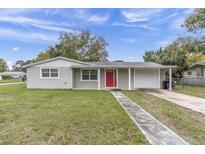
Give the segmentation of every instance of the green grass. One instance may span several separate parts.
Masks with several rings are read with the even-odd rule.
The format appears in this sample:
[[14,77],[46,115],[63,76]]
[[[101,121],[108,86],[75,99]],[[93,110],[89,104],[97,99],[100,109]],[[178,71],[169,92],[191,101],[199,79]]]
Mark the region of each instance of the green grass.
[[198,97],[205,98],[205,86],[191,86],[185,85],[184,87],[180,85],[178,85],[173,89],[176,93],[177,92],[190,95]]
[[3,83],[11,83],[18,82],[22,82],[22,80],[9,79],[7,80],[0,80],[0,84]]
[[143,91],[138,90],[136,91],[123,91],[128,97],[134,101],[157,119],[170,128],[179,135],[187,141],[192,144],[205,144],[205,117],[204,115],[182,107],[167,101],[151,95]]
[[29,90],[25,88],[25,85],[11,85],[7,86],[0,86],[0,144],[148,144],[145,138],[115,99],[108,91],[88,91],[66,90]]

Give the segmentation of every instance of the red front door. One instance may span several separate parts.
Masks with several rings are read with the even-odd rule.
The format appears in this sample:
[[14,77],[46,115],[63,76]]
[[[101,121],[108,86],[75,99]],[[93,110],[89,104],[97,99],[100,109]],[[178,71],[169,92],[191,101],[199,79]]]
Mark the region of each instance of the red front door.
[[117,82],[116,79],[116,70],[106,70],[106,87],[116,87],[117,84],[115,83]]

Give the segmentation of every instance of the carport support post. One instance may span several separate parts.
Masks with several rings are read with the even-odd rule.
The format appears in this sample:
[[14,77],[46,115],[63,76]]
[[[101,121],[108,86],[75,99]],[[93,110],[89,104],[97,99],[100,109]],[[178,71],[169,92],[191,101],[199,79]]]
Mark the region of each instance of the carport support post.
[[128,90],[131,90],[131,68],[128,68]]
[[169,90],[172,90],[172,70],[173,69],[169,68]]
[[100,87],[100,68],[98,68],[98,90],[102,89]]

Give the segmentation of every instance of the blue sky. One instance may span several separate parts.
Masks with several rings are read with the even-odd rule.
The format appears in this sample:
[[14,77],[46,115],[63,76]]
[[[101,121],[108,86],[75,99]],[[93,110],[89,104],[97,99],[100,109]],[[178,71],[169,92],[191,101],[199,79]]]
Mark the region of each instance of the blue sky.
[[37,56],[39,52],[46,50],[50,46],[51,46],[58,42],[59,32],[67,32],[78,31],[84,29],[89,29],[93,34],[104,37],[109,44],[108,48],[109,54],[109,60],[143,61],[143,55],[145,50],[157,49],[161,46],[164,46],[176,38],[183,35],[188,35],[190,34],[180,27],[186,16],[190,15],[193,11],[193,9],[0,9],[0,57],[5,59],[10,66],[20,59],[24,60],[31,59]]

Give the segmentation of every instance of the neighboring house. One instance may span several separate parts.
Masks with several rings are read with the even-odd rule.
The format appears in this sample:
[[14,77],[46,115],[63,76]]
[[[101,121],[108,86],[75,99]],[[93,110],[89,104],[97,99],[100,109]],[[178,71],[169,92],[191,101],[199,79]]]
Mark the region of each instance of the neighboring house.
[[189,78],[198,77],[205,77],[205,61],[201,62],[200,62],[193,65],[187,70],[183,72],[183,76],[186,77],[191,77]]
[[[105,89],[130,89],[128,90],[139,88],[162,88],[162,81],[165,80],[165,72],[169,70],[169,74],[171,74],[171,69],[177,67],[173,66],[167,66],[151,62],[84,62],[62,57],[58,57],[24,66],[27,68],[27,88],[34,88],[69,89]],[[171,79],[171,76],[168,77]]]
[[20,79],[26,76],[26,73],[24,72],[3,72],[1,73],[0,74],[0,80],[4,79],[3,78],[3,76],[10,76],[12,78],[16,79]]

